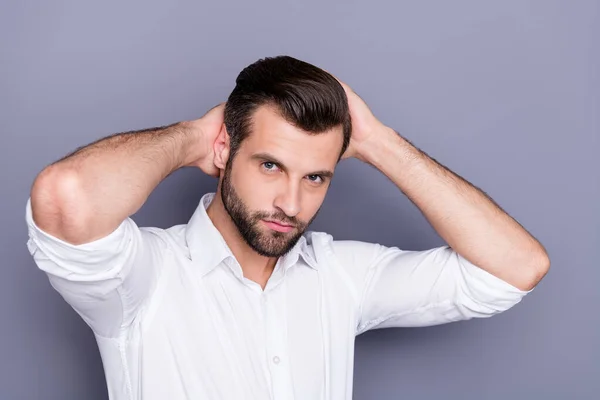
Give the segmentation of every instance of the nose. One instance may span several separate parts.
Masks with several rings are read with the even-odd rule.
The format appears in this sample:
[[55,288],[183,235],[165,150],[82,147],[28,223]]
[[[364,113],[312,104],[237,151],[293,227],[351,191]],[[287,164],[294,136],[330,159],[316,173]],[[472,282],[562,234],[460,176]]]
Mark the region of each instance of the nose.
[[300,184],[296,182],[288,182],[283,188],[276,198],[274,204],[277,208],[281,209],[289,218],[294,217],[299,214],[301,208],[300,207]]

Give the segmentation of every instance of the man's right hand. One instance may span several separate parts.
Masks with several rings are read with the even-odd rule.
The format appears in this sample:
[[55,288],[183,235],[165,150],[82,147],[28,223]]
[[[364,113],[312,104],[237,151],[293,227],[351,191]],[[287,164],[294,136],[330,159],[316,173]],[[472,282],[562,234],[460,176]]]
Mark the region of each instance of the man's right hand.
[[211,109],[202,117],[196,120],[190,121],[188,124],[194,135],[195,140],[184,166],[191,166],[200,168],[205,173],[214,177],[219,177],[219,170],[214,163],[214,143],[222,129],[224,129],[224,113],[225,103],[221,103]]

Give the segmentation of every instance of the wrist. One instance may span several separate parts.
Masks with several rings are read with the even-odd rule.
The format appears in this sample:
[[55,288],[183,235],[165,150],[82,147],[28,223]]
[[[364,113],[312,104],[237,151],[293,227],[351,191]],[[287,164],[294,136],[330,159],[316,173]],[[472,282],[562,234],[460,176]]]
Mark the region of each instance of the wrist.
[[358,158],[367,163],[379,169],[383,167],[386,162],[393,159],[397,163],[401,163],[408,170],[415,161],[421,159],[421,152],[393,129],[386,126],[371,137],[374,139],[366,143],[361,148],[360,154]]
[[203,140],[202,141],[203,132],[201,126],[200,120],[190,120],[188,121],[183,121],[178,124],[181,132],[182,132],[182,138],[181,143],[182,147],[180,164],[181,167],[188,166],[194,166],[198,165],[199,161],[205,157],[208,151]]
[[381,158],[385,156],[386,150],[392,145],[396,145],[399,139],[399,135],[391,128],[383,125],[369,135],[369,140],[364,141],[360,146],[355,157],[362,161],[370,164],[376,166]]

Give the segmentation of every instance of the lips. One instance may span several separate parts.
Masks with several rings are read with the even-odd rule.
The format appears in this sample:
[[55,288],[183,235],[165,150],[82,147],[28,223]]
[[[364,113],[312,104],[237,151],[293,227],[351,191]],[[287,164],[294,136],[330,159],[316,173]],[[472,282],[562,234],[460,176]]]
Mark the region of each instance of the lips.
[[265,221],[270,223],[279,225],[283,227],[295,227],[292,225],[283,223],[278,221],[270,220],[265,220]]
[[293,230],[295,226],[291,225],[285,224],[279,222],[268,220],[263,220],[263,223],[269,228],[276,231],[281,232],[289,232]]

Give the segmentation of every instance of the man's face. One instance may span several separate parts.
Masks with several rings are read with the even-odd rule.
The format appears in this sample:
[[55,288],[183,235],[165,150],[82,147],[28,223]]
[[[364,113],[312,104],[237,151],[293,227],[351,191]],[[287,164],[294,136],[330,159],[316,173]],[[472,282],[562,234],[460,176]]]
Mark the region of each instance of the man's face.
[[316,216],[323,202],[342,147],[343,135],[341,126],[320,134],[311,135],[291,125],[281,117],[270,107],[264,106],[258,109],[254,115],[250,134],[242,143],[232,162],[228,161],[221,184],[221,196],[225,208],[248,245],[258,253],[267,257],[279,257],[287,253],[296,243]]

